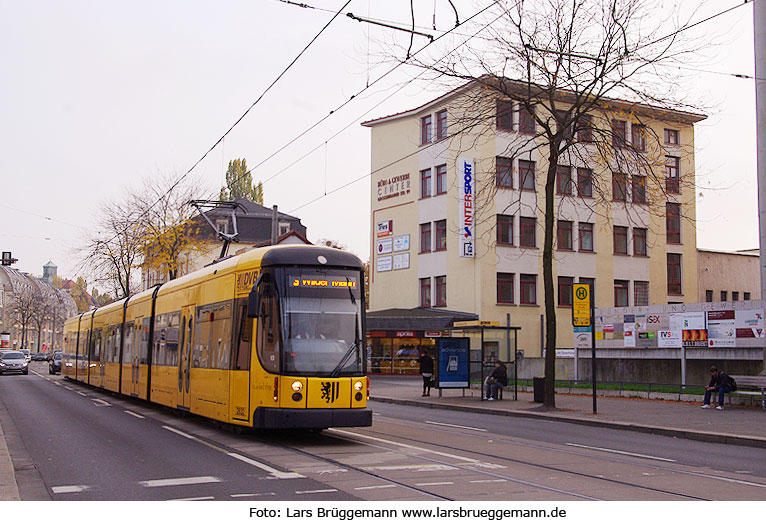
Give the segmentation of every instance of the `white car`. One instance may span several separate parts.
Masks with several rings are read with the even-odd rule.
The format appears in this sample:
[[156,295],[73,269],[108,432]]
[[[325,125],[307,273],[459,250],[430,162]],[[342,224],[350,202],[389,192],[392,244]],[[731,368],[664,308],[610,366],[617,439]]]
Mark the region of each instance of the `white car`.
[[0,375],[8,373],[20,373],[26,375],[28,374],[28,362],[23,352],[19,351],[5,351],[0,354]]
[[26,361],[28,364],[31,360],[31,353],[29,349],[20,349],[19,352],[22,352],[24,355]]

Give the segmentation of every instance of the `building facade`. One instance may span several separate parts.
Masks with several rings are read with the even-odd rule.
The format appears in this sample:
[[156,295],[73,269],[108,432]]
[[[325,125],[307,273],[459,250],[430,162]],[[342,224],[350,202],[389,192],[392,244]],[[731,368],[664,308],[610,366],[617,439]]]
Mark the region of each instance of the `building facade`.
[[[424,307],[476,314],[480,321],[497,322],[521,327],[518,348],[528,356],[542,355],[543,281],[542,267],[544,187],[548,164],[534,117],[520,102],[527,84],[518,83],[519,99],[479,93],[486,88],[474,81],[415,109],[363,123],[371,129],[371,249],[370,310]],[[593,111],[589,135],[559,160],[557,171],[555,233],[553,270],[558,322],[557,347],[572,348],[571,309],[573,283],[584,282],[594,284],[596,307],[698,302],[694,174],[694,124],[705,116],[655,108],[612,99]],[[650,174],[605,155],[595,136],[608,136],[614,151],[641,155],[650,167]],[[562,94],[561,108],[566,108],[567,94]],[[537,116],[545,118],[543,107]]]
[[760,250],[748,250],[731,252],[703,249],[698,249],[698,279],[699,301],[703,302],[716,302],[760,300],[760,271],[759,267],[760,255]]

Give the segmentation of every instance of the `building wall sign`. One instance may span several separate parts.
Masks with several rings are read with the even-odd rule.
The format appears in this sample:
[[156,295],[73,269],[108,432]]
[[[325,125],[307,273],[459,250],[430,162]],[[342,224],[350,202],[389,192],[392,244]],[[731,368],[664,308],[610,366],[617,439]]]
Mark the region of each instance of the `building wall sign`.
[[736,344],[735,311],[731,310],[723,311],[707,311],[708,347],[734,347]]
[[459,256],[463,257],[474,258],[474,233],[475,197],[475,186],[476,181],[475,170],[475,160],[471,158],[459,158],[458,165],[458,178],[460,185],[459,228]]
[[388,220],[386,221],[378,222],[376,225],[377,238],[383,237],[390,236],[393,234],[392,220]]
[[388,199],[403,196],[410,194],[410,174],[405,174],[389,178],[379,179],[377,182],[377,201],[379,202]]
[[762,308],[755,310],[737,310],[735,314],[736,330],[736,338],[764,338],[764,316]]
[[408,251],[410,247],[410,234],[405,234],[407,235],[395,236],[393,239],[393,248],[394,252]]
[[393,256],[393,269],[396,270],[407,269],[410,265],[410,256],[408,252],[407,253],[395,254]]
[[378,255],[391,253],[393,250],[393,240],[390,238],[386,238],[379,240],[376,244],[376,251]]
[[376,268],[377,272],[384,272],[391,271],[393,266],[392,261],[392,256],[381,256],[377,258],[377,263]]

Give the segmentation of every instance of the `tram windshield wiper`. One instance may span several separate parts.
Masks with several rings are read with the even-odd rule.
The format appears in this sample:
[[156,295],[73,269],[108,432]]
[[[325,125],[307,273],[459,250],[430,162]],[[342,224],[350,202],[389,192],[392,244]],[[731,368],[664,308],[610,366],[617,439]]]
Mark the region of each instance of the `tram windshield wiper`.
[[341,370],[345,367],[346,364],[357,348],[357,343],[355,340],[347,350],[344,355],[338,363],[330,374],[331,377],[335,377],[339,375]]

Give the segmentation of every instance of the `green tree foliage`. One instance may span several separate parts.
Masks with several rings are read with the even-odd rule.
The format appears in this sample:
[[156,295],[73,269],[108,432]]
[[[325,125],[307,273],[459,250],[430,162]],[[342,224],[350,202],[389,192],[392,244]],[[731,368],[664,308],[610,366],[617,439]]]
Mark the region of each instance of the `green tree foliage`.
[[251,173],[247,170],[246,159],[234,159],[229,162],[227,171],[225,176],[226,180],[226,186],[221,188],[219,199],[222,201],[231,201],[239,198],[243,198],[261,205],[263,205],[263,193],[262,182],[259,181],[257,185],[254,185]]

